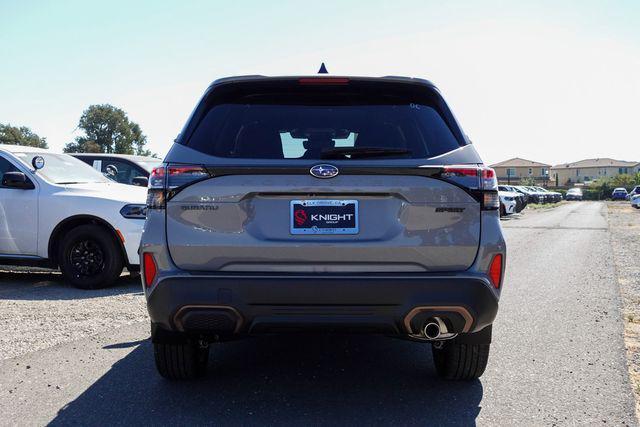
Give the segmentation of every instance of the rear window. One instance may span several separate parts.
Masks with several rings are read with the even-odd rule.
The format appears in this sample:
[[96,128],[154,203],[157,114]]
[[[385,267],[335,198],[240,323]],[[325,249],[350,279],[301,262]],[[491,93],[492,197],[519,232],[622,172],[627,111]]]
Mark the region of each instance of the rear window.
[[413,94],[407,91],[396,93],[377,93],[365,85],[353,87],[316,87],[302,88],[297,86],[285,92],[248,92],[215,94],[207,100],[194,128],[184,143],[191,148],[210,155],[229,158],[272,159],[343,159],[371,157],[396,158],[427,158],[437,156],[458,148],[466,143],[440,96],[426,88],[422,89],[423,93]]

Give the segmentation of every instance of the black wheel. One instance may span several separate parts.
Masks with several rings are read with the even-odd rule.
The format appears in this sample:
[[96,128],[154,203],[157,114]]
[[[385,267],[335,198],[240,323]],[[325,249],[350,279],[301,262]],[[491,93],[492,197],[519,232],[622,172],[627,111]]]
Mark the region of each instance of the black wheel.
[[209,351],[208,347],[201,347],[193,343],[154,343],[154,353],[156,368],[162,377],[172,380],[185,380],[194,379],[202,376],[206,373]]
[[65,279],[69,281],[73,286],[83,289],[96,289],[111,285],[121,274],[123,267],[123,259],[120,247],[112,234],[106,228],[96,225],[89,224],[76,227],[67,233],[60,242],[58,259],[61,270]]
[[501,202],[500,207],[500,217],[506,216],[506,209],[505,207]]
[[457,343],[454,341],[444,341],[441,348],[434,345],[432,347],[434,361],[437,373],[440,377],[451,380],[471,380],[479,378],[484,372],[487,365],[489,354],[490,344],[471,344]]

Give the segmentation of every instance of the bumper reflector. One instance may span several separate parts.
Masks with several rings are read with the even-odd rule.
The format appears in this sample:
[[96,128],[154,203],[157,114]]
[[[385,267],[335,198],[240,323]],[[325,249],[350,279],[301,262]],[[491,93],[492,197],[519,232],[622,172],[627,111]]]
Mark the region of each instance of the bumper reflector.
[[489,276],[494,286],[497,290],[501,284],[502,274],[502,270],[503,258],[502,254],[498,254],[494,256],[489,269]]
[[146,287],[149,288],[151,287],[155,279],[157,272],[157,267],[154,259],[152,253],[148,252],[144,252],[142,261],[143,261],[144,282]]

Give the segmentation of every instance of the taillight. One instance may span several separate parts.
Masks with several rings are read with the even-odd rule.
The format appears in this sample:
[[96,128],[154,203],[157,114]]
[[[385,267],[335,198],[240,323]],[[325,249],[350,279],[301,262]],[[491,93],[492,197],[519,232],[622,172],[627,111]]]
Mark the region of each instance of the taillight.
[[500,208],[500,201],[499,196],[497,191],[486,191],[482,193],[482,208],[485,210],[496,210]]
[[481,173],[482,189],[486,191],[491,190],[498,191],[498,183],[495,171],[491,168],[485,168],[481,168]]
[[145,287],[149,288],[151,287],[155,279],[157,272],[157,267],[154,259],[152,253],[148,252],[144,252],[142,258],[144,278]]
[[501,286],[502,275],[503,265],[503,258],[502,254],[496,254],[493,259],[490,265],[488,275],[492,282],[493,286],[497,289]]
[[147,209],[165,209],[165,178],[166,166],[164,165],[159,167],[153,168],[153,169],[149,177],[147,199],[146,203],[147,205]]
[[182,188],[189,184],[202,179],[210,177],[210,175],[204,167],[199,165],[164,165],[153,169],[149,179],[149,183],[147,201],[147,207],[150,209],[164,209],[166,205],[166,201],[170,199]]
[[500,205],[498,194],[498,184],[495,171],[490,168],[477,166],[459,165],[445,166],[439,177],[466,189],[470,190],[473,194],[477,194],[483,210],[495,210],[499,209]]
[[210,175],[203,166],[197,165],[169,165],[167,168],[167,189],[172,190],[186,185],[201,179],[210,177]]

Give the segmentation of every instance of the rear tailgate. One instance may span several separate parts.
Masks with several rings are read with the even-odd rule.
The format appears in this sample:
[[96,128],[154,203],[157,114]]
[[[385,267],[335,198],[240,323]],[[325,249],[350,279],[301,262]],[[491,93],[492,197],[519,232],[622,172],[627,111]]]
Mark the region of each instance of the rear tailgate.
[[[413,272],[464,270],[471,266],[477,253],[480,237],[480,204],[461,188],[438,179],[411,175],[340,175],[329,180],[318,179],[308,175],[271,174],[259,175],[239,175],[215,177],[192,184],[175,195],[167,204],[167,240],[172,259],[179,268],[191,271],[250,272]],[[348,230],[346,234],[295,234],[292,230],[292,216],[291,201],[336,200],[357,202],[357,230]]]
[[[412,272],[465,270],[473,264],[480,240],[480,202],[459,186],[425,173],[414,173],[419,167],[467,164],[473,169],[481,163],[438,91],[430,83],[413,79],[333,77],[289,78],[248,77],[219,81],[208,90],[165,160],[169,164],[167,186],[181,190],[169,196],[166,204],[168,248],[177,266],[188,271],[259,272]],[[463,188],[480,188],[478,169],[449,171]],[[335,177],[312,176],[309,168],[327,163],[340,171]],[[325,222],[348,215],[349,221],[338,220],[333,230],[306,220],[311,215],[328,218]],[[189,181],[208,177],[201,165],[205,166],[212,177],[196,182]],[[180,168],[201,170],[194,173],[182,173]]]

